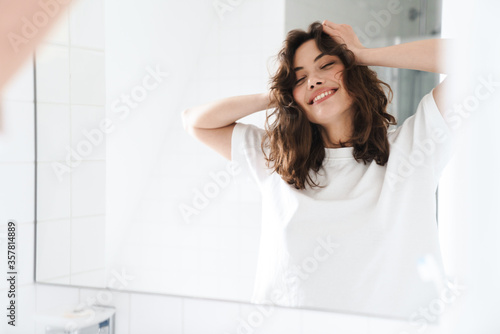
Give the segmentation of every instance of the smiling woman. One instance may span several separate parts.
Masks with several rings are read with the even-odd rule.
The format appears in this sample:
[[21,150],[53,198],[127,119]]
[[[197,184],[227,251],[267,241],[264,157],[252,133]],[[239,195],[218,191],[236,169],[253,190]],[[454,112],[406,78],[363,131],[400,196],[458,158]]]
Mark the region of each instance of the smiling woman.
[[[295,67],[296,76],[301,78],[297,80],[293,91],[294,99],[304,111],[310,122],[320,125],[324,127],[333,122],[340,125],[341,117],[344,121],[342,126],[338,126],[338,130],[344,129],[351,130],[351,122],[349,112],[353,102],[347,91],[343,88],[344,84],[341,77],[344,70],[344,66],[339,57],[333,56],[327,56],[319,51],[314,40],[310,40],[299,47],[295,54],[295,59],[294,63],[298,63],[297,59],[304,59],[312,65],[309,71],[302,67]],[[335,94],[335,98],[338,102],[334,105],[326,104],[321,104]],[[332,109],[340,109],[340,110],[328,113],[326,111]],[[324,59],[315,65],[316,61]],[[338,113],[337,117],[331,117]],[[311,62],[312,57],[316,58]]]
[[[412,312],[436,297],[446,281],[438,242],[435,194],[440,175],[452,152],[452,134],[438,107],[441,85],[426,94],[418,106],[416,113],[395,130],[388,129],[396,120],[387,110],[389,100],[384,89],[392,97],[392,89],[367,65],[378,65],[381,58],[385,66],[421,69],[439,69],[433,62],[440,42],[435,40],[412,42],[393,47],[373,49],[365,53],[350,26],[313,22],[306,31],[297,29],[289,32],[282,48],[277,55],[278,67],[271,79],[270,94],[233,97],[187,110],[183,113],[185,128],[198,138],[234,161],[258,183],[262,196],[262,228],[257,271],[252,302],[313,308],[334,309],[410,318]],[[274,108],[265,121],[265,129],[235,121],[269,106]],[[329,251],[318,254],[318,244]],[[429,151],[427,143],[436,136]],[[418,49],[417,55],[406,56]]]
[[[387,140],[387,129],[390,124],[395,124],[395,118],[386,111],[388,100],[382,87],[384,85],[392,92],[389,86],[377,78],[377,74],[366,66],[356,65],[354,54],[343,44],[338,43],[325,33],[321,24],[317,22],[311,24],[308,31],[293,30],[288,34],[283,48],[278,55],[280,66],[272,79],[271,94],[278,107],[269,115],[264,140],[269,139],[270,152],[267,158],[268,166],[273,165],[273,169],[287,182],[294,185],[298,189],[304,189],[306,182],[315,185],[312,181],[310,171],[318,172],[325,156],[325,147],[337,147],[354,146],[354,158],[369,162],[373,160],[382,165],[386,163],[389,155],[389,144]],[[322,93],[334,90],[335,94],[325,96],[319,100],[313,100]],[[271,117],[276,117],[274,123],[270,123]]]

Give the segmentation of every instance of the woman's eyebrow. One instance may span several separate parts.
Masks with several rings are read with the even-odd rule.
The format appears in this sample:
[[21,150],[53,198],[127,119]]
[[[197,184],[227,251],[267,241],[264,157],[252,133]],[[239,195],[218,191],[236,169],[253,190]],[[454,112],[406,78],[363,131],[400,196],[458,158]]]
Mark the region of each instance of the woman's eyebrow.
[[[324,53],[320,53],[314,60],[314,62],[315,62],[325,55]],[[304,68],[302,67],[298,67],[294,68],[294,70],[295,72],[300,70]]]

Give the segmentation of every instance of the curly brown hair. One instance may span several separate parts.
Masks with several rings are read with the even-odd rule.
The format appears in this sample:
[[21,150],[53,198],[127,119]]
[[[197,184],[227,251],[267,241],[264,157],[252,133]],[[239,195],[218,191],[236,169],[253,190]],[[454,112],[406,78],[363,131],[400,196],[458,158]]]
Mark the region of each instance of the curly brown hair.
[[[387,132],[389,125],[396,125],[396,119],[385,110],[392,99],[393,93],[389,85],[377,78],[377,73],[367,67],[356,64],[354,53],[348,49],[345,44],[340,44],[323,31],[321,22],[313,22],[306,31],[300,29],[292,30],[288,33],[282,48],[277,55],[278,67],[275,74],[270,78],[270,106],[276,107],[266,118],[264,135],[261,148],[264,153],[267,167],[278,173],[284,181],[298,189],[305,189],[307,183],[310,187],[320,186],[311,179],[310,171],[319,172],[325,157],[325,145],[321,134],[322,126],[309,122],[304,111],[293,98],[293,90],[296,80],[296,76],[293,66],[295,52],[303,43],[313,39],[321,53],[338,56],[344,65],[343,75],[344,87],[353,100],[352,110],[353,114],[353,134],[349,141],[354,148],[353,155],[357,162],[362,159],[365,164],[374,160],[383,167],[389,159],[389,147]],[[388,87],[389,101],[382,86]],[[265,148],[270,151],[266,154]],[[345,146],[345,142],[340,145]]]

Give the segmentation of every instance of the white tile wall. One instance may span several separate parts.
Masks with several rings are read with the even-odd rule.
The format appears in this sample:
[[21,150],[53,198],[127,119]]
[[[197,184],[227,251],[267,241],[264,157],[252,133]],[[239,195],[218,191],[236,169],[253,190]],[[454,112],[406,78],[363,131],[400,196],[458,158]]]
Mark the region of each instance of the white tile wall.
[[[34,119],[33,88],[33,66],[30,59],[4,89],[0,103],[0,234],[7,232],[6,226],[9,219],[13,219],[18,223],[17,228],[16,267],[17,271],[16,294],[16,327],[9,326],[7,322],[6,311],[1,315],[3,319],[0,323],[0,333],[34,333],[35,325],[32,320],[35,312],[34,295],[35,287],[33,283],[34,255],[34,177],[35,170],[34,161]],[[0,302],[4,311],[10,300],[8,296],[8,286],[5,276],[7,261],[5,239],[0,238],[0,264],[3,274],[0,283]]]
[[[34,102],[34,92],[33,85],[34,79],[33,64],[33,60],[29,59],[17,73],[13,78],[11,78],[7,86],[5,86],[3,90],[0,94],[5,101],[21,101]],[[26,135],[30,135],[27,132]]]
[[104,0],[86,0],[84,1],[79,1],[70,8],[70,37],[72,46],[84,47],[104,50]]
[[106,286],[106,272],[105,268],[100,268],[102,269],[93,270],[80,273],[72,273],[70,278],[70,282],[65,283],[70,284],[75,286],[90,287],[101,287]]
[[105,214],[105,195],[106,173],[106,161],[83,161],[79,166],[72,171],[71,180],[71,211],[72,217],[78,217],[92,215],[101,215]]
[[[85,150],[85,145],[89,145],[91,153],[87,155],[86,153],[81,155],[82,160],[105,160],[105,151],[106,136],[102,131],[101,126],[101,122],[105,117],[105,109],[103,106],[71,105],[71,147],[78,149],[79,147],[83,154]],[[91,145],[83,143],[83,142],[87,142]]]
[[70,48],[71,66],[71,90],[70,94],[72,103],[75,104],[105,106],[105,86],[104,53],[103,51],[98,51],[88,50],[72,47]]
[[[20,303],[22,305],[21,314],[30,319],[36,319],[35,311],[40,312],[67,306],[90,306],[96,304],[116,307],[116,334],[166,333],[191,334],[205,333],[226,334],[240,333],[305,334],[339,333],[344,334],[397,334],[418,333],[417,329],[406,321],[390,319],[366,317],[359,315],[274,307],[267,305],[244,304],[233,302],[175,297],[162,295],[134,293],[88,288],[81,288],[42,284],[38,284],[22,288]],[[44,333],[40,321],[22,321],[22,331],[10,331],[6,333]],[[432,325],[425,329],[426,334],[452,334],[443,330],[444,326]]]
[[37,163],[37,217],[38,221],[45,221],[53,219],[70,218],[70,201],[71,197],[70,186],[70,174],[61,169],[57,168],[55,164],[60,162],[45,163]]
[[[104,116],[105,97],[104,62],[104,41],[103,28],[104,2],[100,0],[82,0],[73,6],[64,15],[41,47],[37,50],[38,148],[38,211],[39,229],[37,261],[38,265],[37,280],[60,284],[76,284],[84,286],[105,286],[104,257],[105,187],[105,139],[95,132]],[[14,88],[12,95],[19,96]],[[67,165],[70,159],[74,166]]]
[[37,48],[36,61],[37,100],[38,102],[59,103],[69,104],[70,99],[70,85],[69,50],[67,46],[63,45],[54,45],[46,43]]
[[43,284],[36,284],[36,311],[44,311],[52,309],[57,308],[63,305],[78,305],[80,299],[79,296],[79,289],[72,287],[62,286],[58,286]]
[[345,334],[364,333],[368,333],[368,318],[345,314],[337,314],[326,312],[304,311],[303,314],[303,323],[304,329],[308,329],[309,332],[321,334],[326,333],[331,333],[330,329],[335,328]]
[[53,27],[51,32],[46,36],[45,41],[46,42],[54,44],[69,45],[69,31],[68,27],[69,23],[69,14],[66,10],[63,14],[62,12],[59,22]]
[[[299,334],[304,333],[303,329],[307,329],[303,325],[303,312],[299,310],[275,308],[273,309],[266,307],[259,308],[254,306],[242,305],[242,315],[248,325],[252,325],[255,329],[254,333],[258,334],[275,333],[282,333]],[[307,330],[306,333],[316,333],[315,331]]]
[[70,139],[70,106],[66,104],[37,103],[37,158],[39,162],[56,161],[64,161],[69,153]]
[[30,222],[24,223],[19,224],[18,229],[18,246],[19,246],[17,254],[18,262],[17,266],[18,268],[19,276],[18,285],[28,285],[33,283],[34,277],[34,248],[35,242],[34,235],[35,227],[34,222]]
[[129,333],[139,334],[151,332],[160,333],[182,333],[182,307],[184,302],[182,299],[165,296],[132,293],[130,296],[130,322]]
[[239,307],[237,303],[210,301],[206,300],[188,299],[184,299],[183,317],[184,331],[185,334],[207,333],[207,334],[224,333],[231,333],[237,328],[239,313]]
[[2,119],[0,123],[0,162],[20,162],[33,161],[34,155],[34,111],[33,102],[23,102],[4,100],[0,106],[0,115],[2,115]]
[[105,225],[105,216],[96,216],[80,218],[72,218],[71,223],[71,275],[88,271],[93,271],[99,269],[104,269],[105,263],[105,246],[104,241]]
[[0,225],[7,224],[6,219],[15,219],[18,223],[27,222],[32,222],[34,215],[34,167],[33,163],[0,163],[0,220]]
[[43,245],[43,247],[37,246],[37,280],[42,282],[45,280],[70,275],[71,273],[70,260],[71,240],[70,219],[63,219],[61,220],[43,221],[38,221],[37,226],[37,245]]

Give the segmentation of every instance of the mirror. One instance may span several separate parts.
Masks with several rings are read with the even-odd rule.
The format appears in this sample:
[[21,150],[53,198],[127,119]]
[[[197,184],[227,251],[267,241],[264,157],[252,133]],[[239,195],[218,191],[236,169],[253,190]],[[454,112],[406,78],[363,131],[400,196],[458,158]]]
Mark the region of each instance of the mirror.
[[[326,19],[335,22],[351,24],[366,47],[377,47],[440,36],[441,2],[381,0],[368,2],[344,0],[288,1],[191,0],[184,1],[79,0],[36,55],[37,127],[37,252],[36,279],[41,282],[249,302],[252,298],[259,258],[259,247],[261,235],[261,195],[252,177],[188,135],[182,126],[181,113],[184,109],[224,97],[264,92],[274,65],[272,61],[289,29],[304,28],[314,21]],[[438,75],[416,71],[374,67],[382,80],[390,84],[395,94],[388,111],[396,117],[399,125],[416,110],[418,103],[438,82]],[[312,308],[407,318],[406,308],[361,309],[307,305]],[[240,121],[263,127],[266,115],[262,111]]]

